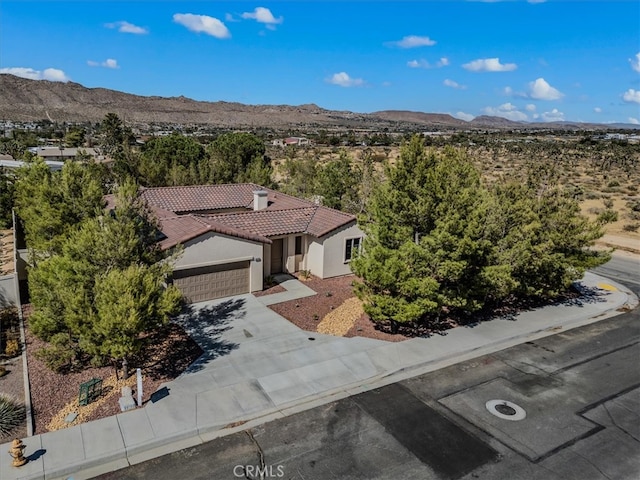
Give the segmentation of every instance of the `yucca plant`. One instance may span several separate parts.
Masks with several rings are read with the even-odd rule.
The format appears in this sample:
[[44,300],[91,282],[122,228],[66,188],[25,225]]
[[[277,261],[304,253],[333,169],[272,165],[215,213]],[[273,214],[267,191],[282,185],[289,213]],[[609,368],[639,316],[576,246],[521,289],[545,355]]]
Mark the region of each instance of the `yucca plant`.
[[9,434],[14,429],[22,424],[25,419],[25,408],[10,397],[0,394],[0,437]]

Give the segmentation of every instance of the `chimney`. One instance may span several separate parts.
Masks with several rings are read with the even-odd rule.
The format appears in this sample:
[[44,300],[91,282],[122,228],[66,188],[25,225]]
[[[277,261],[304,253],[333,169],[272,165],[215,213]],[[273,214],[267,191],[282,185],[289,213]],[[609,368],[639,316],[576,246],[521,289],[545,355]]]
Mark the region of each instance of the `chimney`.
[[262,190],[253,191],[253,209],[254,211],[266,209],[268,205],[267,191]]

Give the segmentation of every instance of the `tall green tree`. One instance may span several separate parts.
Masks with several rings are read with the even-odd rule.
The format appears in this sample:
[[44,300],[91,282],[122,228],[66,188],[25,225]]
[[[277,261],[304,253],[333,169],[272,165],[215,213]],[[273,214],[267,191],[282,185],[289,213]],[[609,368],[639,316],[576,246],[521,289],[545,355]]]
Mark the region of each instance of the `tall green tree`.
[[439,152],[425,149],[422,138],[415,136],[402,146],[399,160],[395,166],[387,168],[387,180],[375,189],[366,215],[361,216],[360,224],[366,235],[363,252],[352,261],[352,270],[362,279],[356,291],[365,303],[365,310],[375,322],[391,322],[394,327],[401,323],[438,323],[445,314],[456,312],[467,314],[498,303],[512,296],[549,298],[566,291],[572,281],[581,277],[585,269],[604,262],[608,256],[587,250],[602,233],[598,227],[579,215],[578,205],[555,188],[547,188],[543,194],[530,185],[502,185],[489,190],[481,182],[479,173],[463,152],[450,148]]
[[210,179],[212,183],[231,183],[252,182],[268,186],[272,185],[271,174],[272,170],[270,158],[265,155],[266,149],[264,142],[253,134],[242,132],[221,134],[207,148],[211,164],[211,175]]
[[16,180],[14,173],[4,167],[0,167],[0,229],[8,229],[12,227],[13,221],[13,214],[15,186]]
[[142,148],[138,169],[141,182],[147,186],[171,186],[207,183],[208,174],[204,147],[194,139],[174,132],[171,136],[151,138]]
[[166,285],[166,278],[172,266],[172,259],[158,249],[156,225],[138,196],[135,184],[127,182],[118,189],[114,210],[95,217],[87,219],[62,242],[62,252],[48,256],[30,271],[29,286],[34,311],[30,323],[33,333],[51,344],[42,354],[52,368],[62,368],[89,357],[97,364],[109,359],[126,359],[141,347],[140,335],[156,327],[179,307],[180,293],[175,287]]
[[19,170],[16,186],[15,202],[18,215],[24,223],[27,245],[31,252],[34,262],[39,256],[60,253],[62,244],[69,232],[77,228],[78,224],[85,219],[94,217],[104,205],[102,181],[91,166],[73,162],[66,162],[61,171],[52,172],[43,160],[35,160]]

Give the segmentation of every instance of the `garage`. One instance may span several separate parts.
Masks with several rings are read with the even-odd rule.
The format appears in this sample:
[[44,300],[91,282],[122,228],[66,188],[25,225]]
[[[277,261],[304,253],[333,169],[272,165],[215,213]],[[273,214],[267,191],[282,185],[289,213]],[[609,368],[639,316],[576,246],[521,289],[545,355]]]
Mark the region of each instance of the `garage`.
[[173,274],[173,282],[182,292],[187,302],[192,303],[241,294],[250,293],[250,261],[244,261],[187,269],[176,270]]

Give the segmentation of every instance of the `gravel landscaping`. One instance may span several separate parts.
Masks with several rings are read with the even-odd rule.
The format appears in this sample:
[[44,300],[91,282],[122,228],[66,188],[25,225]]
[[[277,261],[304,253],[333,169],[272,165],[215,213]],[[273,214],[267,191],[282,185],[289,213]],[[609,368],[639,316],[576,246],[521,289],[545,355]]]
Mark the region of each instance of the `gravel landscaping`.
[[[30,378],[30,388],[34,421],[34,434],[44,433],[51,427],[59,428],[73,425],[80,421],[90,421],[121,413],[118,401],[120,384],[115,382],[115,368],[111,366],[86,368],[82,370],[65,373],[57,373],[51,370],[39,359],[35,356],[35,351],[47,345],[29,332],[27,319],[25,322],[28,366]],[[202,354],[202,350],[178,325],[171,323],[149,337],[148,347],[141,358],[131,360],[128,365],[133,376],[129,379],[135,389],[135,368],[141,368],[143,375],[143,403],[147,402],[151,396],[163,383],[174,379]],[[103,378],[103,397],[109,397],[96,405],[88,404],[90,408],[77,406],[80,384],[94,378]],[[80,412],[79,420],[71,424],[65,424],[57,420],[50,424],[61,410]],[[134,398],[138,397],[134,390]]]
[[[321,333],[330,333],[334,334],[346,330],[345,337],[353,337],[357,336],[395,342],[406,340],[408,338],[401,335],[395,335],[378,330],[363,312],[358,314],[354,324],[353,317],[354,309],[362,309],[358,302],[346,301],[355,297],[351,284],[357,279],[353,274],[344,276],[325,279],[321,279],[312,276],[307,279],[297,276],[299,280],[318,294],[312,296],[271,305],[270,308],[303,330],[314,332],[318,332],[318,326],[333,310],[340,309],[341,318],[333,318],[331,327],[333,332],[321,329]],[[341,322],[346,323],[345,327],[341,326]],[[346,308],[340,308],[344,303]]]

